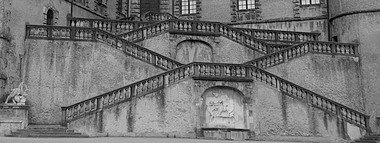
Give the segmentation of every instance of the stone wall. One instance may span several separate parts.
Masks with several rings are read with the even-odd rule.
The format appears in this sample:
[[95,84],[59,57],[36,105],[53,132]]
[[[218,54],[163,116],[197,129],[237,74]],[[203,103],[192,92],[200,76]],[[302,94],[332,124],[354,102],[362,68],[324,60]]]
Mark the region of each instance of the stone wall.
[[[185,57],[190,57],[194,55],[194,51],[190,51],[185,54],[179,53],[181,52],[180,45],[185,41],[191,41],[195,42],[192,47],[202,47],[202,45],[207,45],[211,50],[211,54],[209,51],[207,57],[211,57],[211,62],[220,63],[235,63],[240,64],[261,56],[264,54],[254,51],[244,46],[225,37],[221,36],[196,36],[176,34],[171,34],[167,33],[161,35],[150,38],[138,43],[140,45],[144,47],[171,58],[174,59],[182,59]],[[182,57],[176,57],[180,55]]]
[[329,0],[330,13],[330,17],[333,17],[344,13],[356,11],[367,10],[379,9],[380,5],[380,1],[376,0],[359,0],[361,1],[355,0]]
[[327,7],[326,0],[321,0],[321,4],[304,6],[300,5],[300,0],[255,0],[256,5],[254,9],[248,10],[239,10],[237,4],[237,0],[217,0],[197,1],[197,13],[192,15],[181,15],[180,10],[180,5],[179,0],[171,1],[170,7],[174,5],[174,15],[183,19],[190,19],[207,21],[230,22],[238,22],[257,21],[273,19],[295,19],[313,17],[327,17]]
[[[24,45],[25,39],[25,30],[26,24],[42,25],[46,24],[47,11],[51,8],[54,12],[54,25],[58,25],[65,26],[67,23],[66,17],[70,14],[71,10],[70,3],[64,0],[51,0],[47,1],[35,0],[4,0],[0,2],[0,17],[1,21],[0,36],[0,75],[6,76],[6,84],[4,89],[2,89],[6,91],[0,94],[0,102],[3,101],[6,93],[11,89],[16,87],[23,79],[23,73],[25,72],[22,65],[23,61],[25,64],[25,49]],[[99,17],[87,11],[80,8],[74,6],[73,9],[75,16],[81,17],[98,18]]]
[[351,108],[364,113],[365,111],[365,104],[362,81],[361,80],[361,66],[358,57],[343,56],[335,55],[313,54],[309,54],[304,56],[294,59],[273,67],[270,67],[267,71],[290,81],[305,88],[315,92],[323,96],[338,102]]
[[109,91],[152,76],[164,71],[149,64],[128,56],[124,53],[107,45],[100,43],[86,42],[58,41],[46,40],[27,40],[26,46],[28,49],[25,81],[29,88],[28,99],[27,105],[31,105],[30,120],[31,123],[41,123],[48,124],[60,122],[60,107],[70,105],[101,94]]
[[338,42],[351,42],[360,44],[361,61],[362,69],[361,71],[363,76],[364,96],[365,94],[366,102],[367,114],[371,116],[371,128],[375,131],[380,132],[380,127],[375,123],[376,117],[380,117],[380,96],[379,98],[380,90],[378,86],[380,83],[380,59],[378,58],[380,54],[379,46],[380,32],[380,25],[377,23],[380,23],[380,12],[374,12],[370,13],[355,14],[346,16],[335,19],[332,22],[332,36],[337,36]]
[[[69,123],[69,127],[92,136],[138,136],[169,137],[186,137],[193,138],[202,136],[202,128],[208,127],[208,121],[210,113],[205,105],[213,103],[223,104],[219,110],[214,110],[228,113],[233,112],[233,114],[215,114],[216,121],[218,116],[223,116],[222,122],[231,120],[235,120],[236,125],[231,128],[250,129],[252,138],[256,139],[265,138],[282,140],[288,137],[314,137],[325,142],[342,142],[341,138],[350,139],[355,139],[361,136],[364,132],[358,128],[343,121],[332,115],[326,113],[303,102],[283,94],[276,89],[257,81],[249,82],[214,81],[196,80],[189,79],[167,87],[163,90],[137,98],[133,98],[130,102],[123,103],[109,108]],[[223,100],[223,102],[209,102],[207,98],[209,94],[219,94],[213,98]],[[226,94],[235,94],[226,96],[230,100],[224,100],[222,97]],[[218,128],[226,128],[227,125],[219,124]],[[228,106],[223,105],[233,105],[233,110]],[[213,108],[218,105],[213,104]]]

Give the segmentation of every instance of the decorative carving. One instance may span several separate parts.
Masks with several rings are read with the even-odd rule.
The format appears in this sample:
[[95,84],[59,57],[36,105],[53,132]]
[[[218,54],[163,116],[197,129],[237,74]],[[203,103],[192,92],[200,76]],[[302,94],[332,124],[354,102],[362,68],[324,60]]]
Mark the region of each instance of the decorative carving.
[[7,102],[12,101],[13,103],[14,104],[21,105],[25,105],[27,93],[26,93],[28,89],[26,85],[22,82],[21,82],[19,86],[17,87],[19,88],[11,89],[11,92],[7,98],[5,102],[6,104],[10,104]]
[[234,104],[233,100],[228,97],[227,95],[223,94],[213,93],[214,96],[212,97],[206,98],[207,111],[210,113],[210,122],[211,122],[216,118],[234,118]]

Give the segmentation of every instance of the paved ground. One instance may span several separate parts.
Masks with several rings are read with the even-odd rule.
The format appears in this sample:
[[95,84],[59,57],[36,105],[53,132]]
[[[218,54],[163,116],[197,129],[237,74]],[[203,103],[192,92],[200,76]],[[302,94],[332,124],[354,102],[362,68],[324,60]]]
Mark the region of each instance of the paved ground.
[[[185,139],[163,138],[117,138],[113,137],[105,138],[18,138],[0,137],[0,143],[282,143],[280,142],[276,142],[254,141],[236,141],[214,140],[209,140],[189,139]],[[292,143],[290,142],[282,142],[285,143]],[[296,142],[299,143],[301,142]]]

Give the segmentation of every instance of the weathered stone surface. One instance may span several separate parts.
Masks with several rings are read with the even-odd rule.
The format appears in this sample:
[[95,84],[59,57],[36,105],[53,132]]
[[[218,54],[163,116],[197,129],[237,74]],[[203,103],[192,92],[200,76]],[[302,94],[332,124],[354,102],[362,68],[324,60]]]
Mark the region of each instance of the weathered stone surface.
[[120,51],[102,43],[86,42],[55,41],[43,40],[28,40],[27,45],[29,49],[27,64],[26,83],[30,90],[28,99],[31,106],[32,104],[30,121],[33,123],[58,123],[60,120],[60,107],[69,105],[101,94],[109,91],[152,76],[162,72],[162,70],[127,55]]
[[349,12],[354,12],[358,10],[367,11],[372,10],[376,10],[373,12],[359,13],[347,15],[342,17],[337,18],[332,21],[332,36],[336,36],[339,42],[350,42],[359,43],[360,45],[361,61],[360,59],[361,67],[362,79],[366,104],[366,114],[371,115],[370,124],[371,129],[376,132],[380,132],[380,127],[376,123],[375,117],[380,115],[380,90],[378,86],[380,83],[380,73],[377,71],[380,71],[380,61],[378,57],[380,53],[378,46],[380,44],[379,40],[380,36],[380,25],[378,24],[380,21],[380,12],[376,12],[380,4],[380,1],[372,0],[368,0],[358,1],[350,0],[344,1],[339,0],[331,2],[331,5],[337,9],[331,9],[333,16]]
[[[261,56],[264,55],[240,44],[225,37],[221,36],[216,37],[214,36],[196,36],[164,33],[158,36],[153,37],[137,43],[142,46],[158,53],[185,63],[184,64],[195,61],[211,62],[220,63],[233,63],[240,64]],[[195,59],[190,57],[196,57],[202,55],[200,53],[194,54],[195,50],[192,52],[187,52],[183,51],[183,47],[187,47],[188,50],[190,45],[195,48],[195,47],[203,47],[204,52],[202,52],[204,58],[194,60]],[[193,59],[194,61],[189,61],[189,58]],[[208,46],[210,48],[204,48]],[[211,61],[209,60],[211,56]],[[191,42],[187,44],[187,42]]]
[[10,105],[0,104],[0,136],[3,136],[4,134],[8,134],[12,131],[18,129],[25,129],[28,124],[28,112],[29,106],[17,105]]
[[[200,135],[201,128],[207,127],[248,129],[254,134],[254,138],[262,138],[269,137],[280,139],[292,136],[303,137],[324,137],[330,141],[340,142],[339,138],[345,137],[353,139],[365,133],[355,127],[349,125],[345,122],[341,122],[336,116],[332,116],[316,108],[312,107],[303,101],[298,100],[283,94],[276,89],[258,81],[246,82],[211,81],[187,79],[176,84],[169,86],[162,91],[157,92],[133,99],[129,102],[123,103],[92,115],[69,123],[69,127],[91,135],[103,136],[107,135],[112,136],[143,136],[176,137],[189,137],[193,138]],[[231,124],[226,120],[220,122],[215,126],[209,122],[210,116],[206,106],[212,94],[226,94],[233,103],[238,105],[234,112],[236,122]],[[223,105],[233,105],[231,104],[225,104],[223,99]],[[345,124],[344,128],[338,124]],[[231,109],[226,107],[221,109]]]
[[360,64],[357,57],[334,55],[313,54],[310,54],[291,60],[276,66],[268,68],[268,71],[283,78],[312,91],[330,99],[334,101],[338,101],[342,104],[358,111],[363,112],[365,111],[365,103],[363,91],[363,87],[361,81]]

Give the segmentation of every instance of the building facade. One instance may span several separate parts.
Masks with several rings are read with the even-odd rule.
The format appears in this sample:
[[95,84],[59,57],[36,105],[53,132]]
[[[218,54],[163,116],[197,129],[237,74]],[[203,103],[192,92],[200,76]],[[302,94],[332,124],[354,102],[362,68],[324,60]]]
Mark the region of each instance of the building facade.
[[[380,3],[375,0],[283,0],[104,0],[53,0],[49,1],[29,0],[2,0],[0,4],[1,27],[0,68],[0,99],[5,100],[10,91],[23,81],[29,86],[29,95],[27,104],[31,105],[28,118],[30,124],[63,124],[92,136],[147,136],[192,137],[213,136],[215,129],[230,129],[250,138],[272,140],[285,140],[279,136],[311,137],[322,142],[324,137],[336,141],[356,139],[368,132],[379,132],[380,101],[377,77],[380,76],[377,61],[378,9]],[[204,75],[200,76],[196,73],[205,67]],[[255,79],[247,79],[250,73]],[[251,69],[248,65],[259,68]]]

